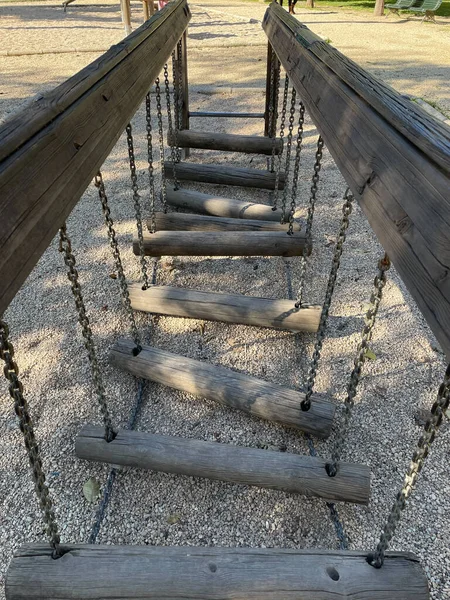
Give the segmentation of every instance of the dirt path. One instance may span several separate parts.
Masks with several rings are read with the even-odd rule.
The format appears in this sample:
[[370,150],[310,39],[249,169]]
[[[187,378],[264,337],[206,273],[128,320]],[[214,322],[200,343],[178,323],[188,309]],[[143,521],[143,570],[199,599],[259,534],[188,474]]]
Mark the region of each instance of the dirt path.
[[[420,432],[418,411],[430,407],[443,374],[444,358],[394,269],[388,284],[372,346],[377,358],[366,366],[345,453],[346,460],[368,464],[372,472],[372,499],[369,507],[338,505],[335,513],[323,502],[271,491],[183,477],[126,470],[119,472],[98,541],[108,543],[173,545],[178,544],[303,548],[373,548],[402,479]],[[81,486],[90,477],[97,477],[103,490],[109,469],[76,460],[73,453],[74,439],[81,425],[99,419],[65,270],[54,241],[7,312],[23,380],[31,406],[64,541],[87,541],[97,508],[84,499]],[[208,1],[200,8],[194,5],[189,45],[192,110],[263,110],[265,38],[258,25],[247,20],[262,18],[264,4]],[[380,21],[361,23],[361,14],[307,13],[304,20],[317,32],[405,92],[435,99],[445,106],[450,54],[445,54],[447,27]],[[138,324],[156,346],[298,388],[303,383],[314,337],[245,327],[161,317],[154,326],[141,314]],[[136,393],[136,382],[109,366],[106,358],[113,341],[129,331],[117,292],[117,282],[108,277],[113,268],[95,190],[90,188],[68,221],[105,378],[115,425],[127,424]],[[296,433],[160,386],[148,385],[137,425],[139,429],[239,445],[302,453],[312,452],[311,441]],[[316,388],[341,403],[363,323],[363,316],[381,249],[359,209],[354,210]],[[117,5],[106,1],[72,5],[66,14],[54,3],[0,4],[0,28],[4,50],[107,47],[123,37]],[[450,598],[450,519],[446,508],[449,494],[448,461],[449,426],[445,423],[392,545],[394,549],[410,550],[418,554],[429,577],[433,600]],[[162,261],[157,270],[158,283],[279,298],[297,293],[298,260],[258,258],[204,257]],[[0,386],[0,585],[13,550],[23,542],[45,539],[6,385]],[[32,96],[49,89],[94,59],[98,53],[1,57],[0,115],[3,120]],[[309,264],[306,297],[310,302],[322,302],[346,184],[326,151],[317,210],[314,253]],[[130,250],[134,225],[125,143],[122,137],[103,169],[122,248],[125,269],[130,280],[139,280],[138,262]],[[301,206],[307,203],[317,133],[308,119],[298,198]],[[261,121],[230,120],[195,123],[199,129],[240,133],[262,133]],[[227,162],[265,168],[265,158],[197,151],[192,154],[192,162]],[[145,124],[141,110],[134,120],[141,194],[146,198]],[[442,49],[438,66],[431,50],[425,49],[417,62],[409,57],[412,40],[420,36]],[[269,201],[266,193],[215,188],[218,194]],[[335,435],[328,442],[313,442],[318,454],[329,457]],[[133,3],[133,21],[137,26],[142,10]],[[224,93],[212,93],[210,86],[224,86]]]

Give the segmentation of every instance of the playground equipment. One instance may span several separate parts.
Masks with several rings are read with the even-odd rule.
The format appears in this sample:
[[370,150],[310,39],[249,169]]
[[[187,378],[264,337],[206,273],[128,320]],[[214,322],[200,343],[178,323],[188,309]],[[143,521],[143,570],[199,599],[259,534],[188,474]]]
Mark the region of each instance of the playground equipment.
[[[186,43],[190,12],[186,0],[175,0],[103,56],[0,128],[0,281],[0,315],[6,308],[58,231],[91,366],[104,426],[85,424],[77,439],[76,454],[83,459],[273,488],[339,501],[368,503],[370,474],[368,467],[341,461],[353,403],[391,259],[446,352],[450,356],[449,237],[450,136],[446,128],[328,45],[274,3],[268,8],[263,25],[269,39],[265,123],[266,139],[200,133],[190,130]],[[51,545],[29,544],[17,550],[7,573],[6,590],[7,600],[122,598],[159,599],[264,598],[268,600],[317,600],[327,598],[417,600],[429,598],[426,578],[412,553],[385,552],[450,401],[450,366],[446,372],[431,414],[375,552],[340,551],[67,545],[61,542],[7,325],[0,319],[0,352],[23,435]],[[328,315],[354,199],[358,201],[387,253],[379,261],[366,323],[349,380],[344,419],[330,459],[239,447],[114,428],[78,279],[74,254],[65,221],[93,178],[98,191],[125,307],[130,321],[131,339],[118,340],[111,352],[111,364],[142,378],[147,378],[322,437],[330,435],[335,404],[312,394]],[[318,333],[304,393],[142,344],[133,310]],[[303,270],[296,300],[272,300],[180,289],[150,284],[145,256],[174,255],[298,255]],[[323,307],[312,307],[303,302],[304,265],[311,250],[314,209],[324,143],[350,186],[344,195],[341,221]],[[142,283],[127,286],[107,193],[100,168],[125,128],[138,233],[133,246],[142,264]],[[319,132],[306,226],[301,228],[294,216],[305,109],[309,112]],[[269,171],[199,166],[181,160],[181,152],[194,147],[261,152],[269,156]],[[131,118],[145,99],[151,210],[145,234],[138,190]],[[253,204],[182,190],[180,181],[185,179],[273,189],[274,205]],[[155,81],[162,182],[162,212],[156,211],[150,89]],[[165,162],[160,73],[163,68],[171,160]],[[276,138],[281,65],[286,72],[282,101],[280,136]],[[168,214],[169,203],[205,213],[201,215]],[[167,62],[172,54],[175,93],[171,99]],[[291,152],[295,153],[291,186],[289,175]]]

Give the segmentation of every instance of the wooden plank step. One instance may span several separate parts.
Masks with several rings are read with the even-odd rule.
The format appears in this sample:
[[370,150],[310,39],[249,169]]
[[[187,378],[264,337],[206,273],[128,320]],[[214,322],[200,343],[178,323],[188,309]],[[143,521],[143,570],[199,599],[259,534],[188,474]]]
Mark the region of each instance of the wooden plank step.
[[110,352],[110,362],[113,366],[137,376],[198,396],[205,397],[260,418],[277,422],[305,431],[318,437],[325,438],[330,434],[336,408],[334,404],[320,396],[314,395],[310,410],[306,411],[301,410],[300,406],[305,397],[303,393],[216,365],[186,357],[146,345],[137,356],[133,356],[134,342],[127,339],[119,339]]
[[64,545],[65,556],[56,560],[51,557],[52,550],[47,544],[26,544],[16,551],[6,575],[6,600],[90,600],[110,598],[133,600],[222,600],[429,600],[427,579],[416,556],[402,552],[387,552],[383,568],[375,569],[366,562],[368,552],[333,550],[297,550],[257,548],[248,548],[152,546],[122,546],[78,544]]
[[129,286],[130,299],[133,309],[150,313],[197,319],[233,323],[295,331],[316,332],[319,325],[321,310],[321,306],[309,306],[296,310],[293,300],[261,298],[223,293],[205,292],[168,286],[152,286],[143,291],[141,284],[134,284]]
[[219,217],[241,219],[263,220],[276,222],[280,222],[282,215],[281,209],[273,210],[271,206],[263,204],[228,198],[224,198],[191,190],[181,188],[177,190],[168,187],[167,192],[167,203],[173,206],[190,210],[200,213]]
[[[169,213],[157,212],[155,220],[156,227],[156,231],[254,231],[258,232],[273,231],[277,231],[286,233],[288,230],[288,225],[273,221],[266,221],[254,219],[240,219],[182,213]],[[293,225],[294,231],[300,231],[300,224],[296,221]],[[148,223],[148,228],[151,229],[151,221],[149,218]]]
[[[268,137],[264,137],[251,135],[242,135],[211,132],[201,132],[190,129],[188,130],[182,130],[177,132],[177,139],[178,145],[182,148],[190,148],[214,150],[261,154],[268,155],[272,155],[272,139]],[[282,142],[280,138],[274,138],[275,154],[279,154],[282,148]],[[171,139],[169,136],[168,143],[170,145]]]
[[90,461],[216,480],[278,490],[323,498],[329,501],[339,501],[368,504],[370,493],[370,469],[365,465],[341,463],[338,474],[334,477],[327,476],[326,461],[320,458],[225,444],[121,429],[112,442],[105,441],[104,427],[89,424],[84,426],[76,439],[75,448],[77,457]]
[[[275,187],[276,174],[268,171],[249,168],[234,167],[226,165],[189,163],[185,162],[180,162],[176,164],[176,175],[179,180],[185,180],[224,185],[259,188],[273,190]],[[173,178],[173,167],[171,161],[166,161],[164,166],[165,170],[165,174],[167,178]],[[284,189],[285,177],[284,171],[280,172],[279,185],[280,190]]]
[[[158,231],[154,233],[144,232],[143,237],[145,255],[150,256],[286,256],[300,256],[304,249],[306,240],[304,232],[296,232],[292,235],[288,235],[287,232],[265,231],[260,232],[250,231],[241,232],[189,231]],[[137,236],[133,241],[133,250],[136,255],[141,254]]]

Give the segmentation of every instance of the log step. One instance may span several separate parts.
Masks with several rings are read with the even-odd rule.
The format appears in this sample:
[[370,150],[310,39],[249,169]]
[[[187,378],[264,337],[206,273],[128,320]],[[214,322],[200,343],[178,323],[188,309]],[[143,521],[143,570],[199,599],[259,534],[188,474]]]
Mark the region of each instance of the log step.
[[[265,221],[254,219],[240,219],[182,213],[169,213],[157,212],[155,220],[156,231],[254,231],[258,232],[273,231],[277,231],[286,233],[288,229],[288,225],[273,221]],[[300,225],[297,221],[293,223],[293,231],[300,231]],[[149,230],[151,229],[151,219],[147,222]]]
[[[252,231],[238,232],[224,231],[158,231],[154,233],[144,232],[143,237],[145,255],[150,256],[283,256],[300,256],[303,252],[306,240],[304,232],[300,231],[288,236],[287,232],[267,231],[256,232]],[[133,241],[133,250],[136,255],[141,254],[137,236]]]
[[167,203],[176,207],[190,210],[199,213],[220,217],[240,219],[247,219],[280,222],[282,215],[281,209],[273,210],[271,206],[263,204],[215,196],[181,188],[177,190],[167,188]]
[[136,344],[127,339],[121,339],[116,342],[111,351],[109,360],[112,365],[135,376],[144,378],[194,395],[208,398],[217,402],[243,411],[256,417],[281,423],[304,431],[321,438],[327,438],[331,432],[335,411],[335,404],[314,394],[310,410],[302,411],[300,406],[305,397],[303,393],[216,365],[186,357],[146,345],[137,356],[132,355]]
[[256,548],[122,546],[76,544],[64,545],[65,555],[56,561],[51,555],[52,549],[46,544],[27,544],[17,550],[10,564],[6,578],[6,600],[89,600],[110,598],[133,600],[243,600],[429,600],[427,579],[416,556],[410,553],[388,551],[383,568],[377,570],[366,562],[368,552],[333,550],[295,550]]
[[[275,187],[275,173],[263,170],[248,168],[233,167],[226,165],[207,164],[207,165],[183,162],[176,163],[176,175],[179,180],[185,180],[224,185],[259,188],[273,190]],[[171,162],[166,161],[164,165],[166,178],[173,178],[173,167]],[[285,172],[280,172],[279,185],[280,190],[284,189],[285,176]]]
[[138,283],[129,286],[131,304],[133,309],[150,313],[220,322],[236,323],[254,326],[281,329],[296,332],[302,331],[311,332],[316,332],[319,325],[321,310],[321,306],[309,306],[296,310],[294,306],[294,301],[234,295],[223,293],[204,292],[168,286],[152,286],[145,290]]
[[115,439],[111,442],[106,441],[103,427],[89,424],[84,426],[76,439],[75,448],[77,457],[91,461],[209,479],[278,490],[323,498],[329,501],[339,501],[368,504],[370,493],[370,469],[364,465],[341,463],[338,474],[334,477],[329,477],[326,471],[326,461],[320,458],[231,445],[128,430],[119,430]]
[[[192,130],[182,130],[177,132],[177,139],[178,145],[182,148],[191,148],[213,150],[239,152],[272,155],[272,139],[267,137],[263,137],[251,135],[240,135],[223,133],[207,132],[203,132]],[[279,154],[282,148],[282,142],[280,138],[275,138],[274,142],[275,154]],[[168,144],[171,144],[171,139],[168,135]]]

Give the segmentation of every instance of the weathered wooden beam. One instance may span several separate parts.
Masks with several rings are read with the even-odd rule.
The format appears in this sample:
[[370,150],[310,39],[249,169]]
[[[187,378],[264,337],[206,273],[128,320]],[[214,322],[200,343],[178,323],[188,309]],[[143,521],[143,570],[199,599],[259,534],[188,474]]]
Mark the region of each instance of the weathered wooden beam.
[[175,0],[155,15],[127,38],[70,79],[16,115],[0,127],[0,312],[2,314],[82,195],[137,109],[171,53],[173,48],[189,22],[190,15],[186,0]]
[[193,190],[181,189],[175,190],[169,187],[167,190],[167,201],[170,205],[210,215],[221,217],[226,217],[238,219],[246,219],[263,220],[276,222],[280,222],[282,215],[282,209],[273,210],[271,206],[253,202],[215,196],[198,192]]
[[321,458],[238,446],[128,430],[119,430],[114,440],[108,443],[105,439],[104,427],[86,424],[76,438],[75,449],[77,457],[86,460],[142,469],[224,481],[233,483],[280,490],[310,496],[320,497],[330,501],[338,501],[368,504],[370,495],[370,469],[364,465],[341,463],[336,477],[330,477],[326,470],[326,461]]
[[[178,145],[183,148],[191,148],[215,150],[272,155],[272,139],[265,137],[250,135],[243,135],[212,132],[202,132],[194,130],[178,131],[177,136]],[[282,140],[279,138],[273,140],[275,155],[280,153],[282,146]],[[168,142],[170,144],[172,140],[169,135]]]
[[190,117],[205,118],[255,118],[262,119],[265,117],[264,113],[233,112],[223,112],[201,111],[190,111],[189,114]]
[[450,357],[450,129],[433,119],[420,108],[365,71],[315,35],[279,6],[272,4],[267,10],[263,25],[270,41],[321,134],[335,161],[355,195],[377,236],[446,353]]
[[[277,231],[286,233],[288,229],[288,225],[273,221],[266,221],[254,219],[246,219],[230,218],[174,212],[170,213],[156,212],[155,219],[156,231],[166,230],[189,231]],[[300,224],[296,221],[293,222],[293,231],[300,231]],[[147,224],[149,229],[151,229],[151,219],[149,219]]]
[[65,556],[56,560],[51,557],[52,550],[46,544],[28,544],[18,549],[11,562],[6,578],[6,600],[93,600],[107,598],[121,598],[129,600],[229,600],[233,599],[258,600],[404,600],[429,600],[428,583],[417,557],[410,553],[388,552],[383,568],[375,569],[366,562],[367,552],[328,550],[289,550],[274,548],[177,547],[89,545],[80,544],[64,545]]
[[243,411],[257,417],[273,421],[308,432],[318,437],[325,438],[330,434],[335,411],[334,404],[317,395],[313,396],[313,400],[310,410],[302,412],[300,405],[304,398],[303,393],[216,365],[186,357],[146,345],[137,356],[133,355],[134,344],[131,340],[121,339],[113,347],[110,354],[111,364],[134,375],[198,396],[205,397],[220,403]]
[[[224,185],[259,188],[273,190],[275,187],[276,174],[271,172],[249,168],[232,167],[227,165],[205,164],[189,163],[181,162],[176,164],[176,175],[179,180],[185,180]],[[166,177],[173,178],[173,167],[171,162],[165,162],[165,171]],[[279,190],[284,189],[285,177],[284,171],[281,171],[279,181]]]
[[[145,231],[143,238],[145,255],[150,256],[283,256],[300,256],[305,248],[306,239],[304,231],[298,231],[291,235],[286,232],[272,231],[244,231],[240,232],[224,231],[158,231],[152,234]],[[139,256],[140,250],[137,236],[133,241],[133,252]]]
[[305,306],[300,309],[295,309],[293,300],[284,300],[210,292],[203,292],[195,290],[165,286],[151,286],[144,291],[140,284],[129,285],[130,298],[133,309],[151,313],[205,320],[225,322],[280,329],[297,332],[301,331],[316,332],[320,321],[321,306]]

